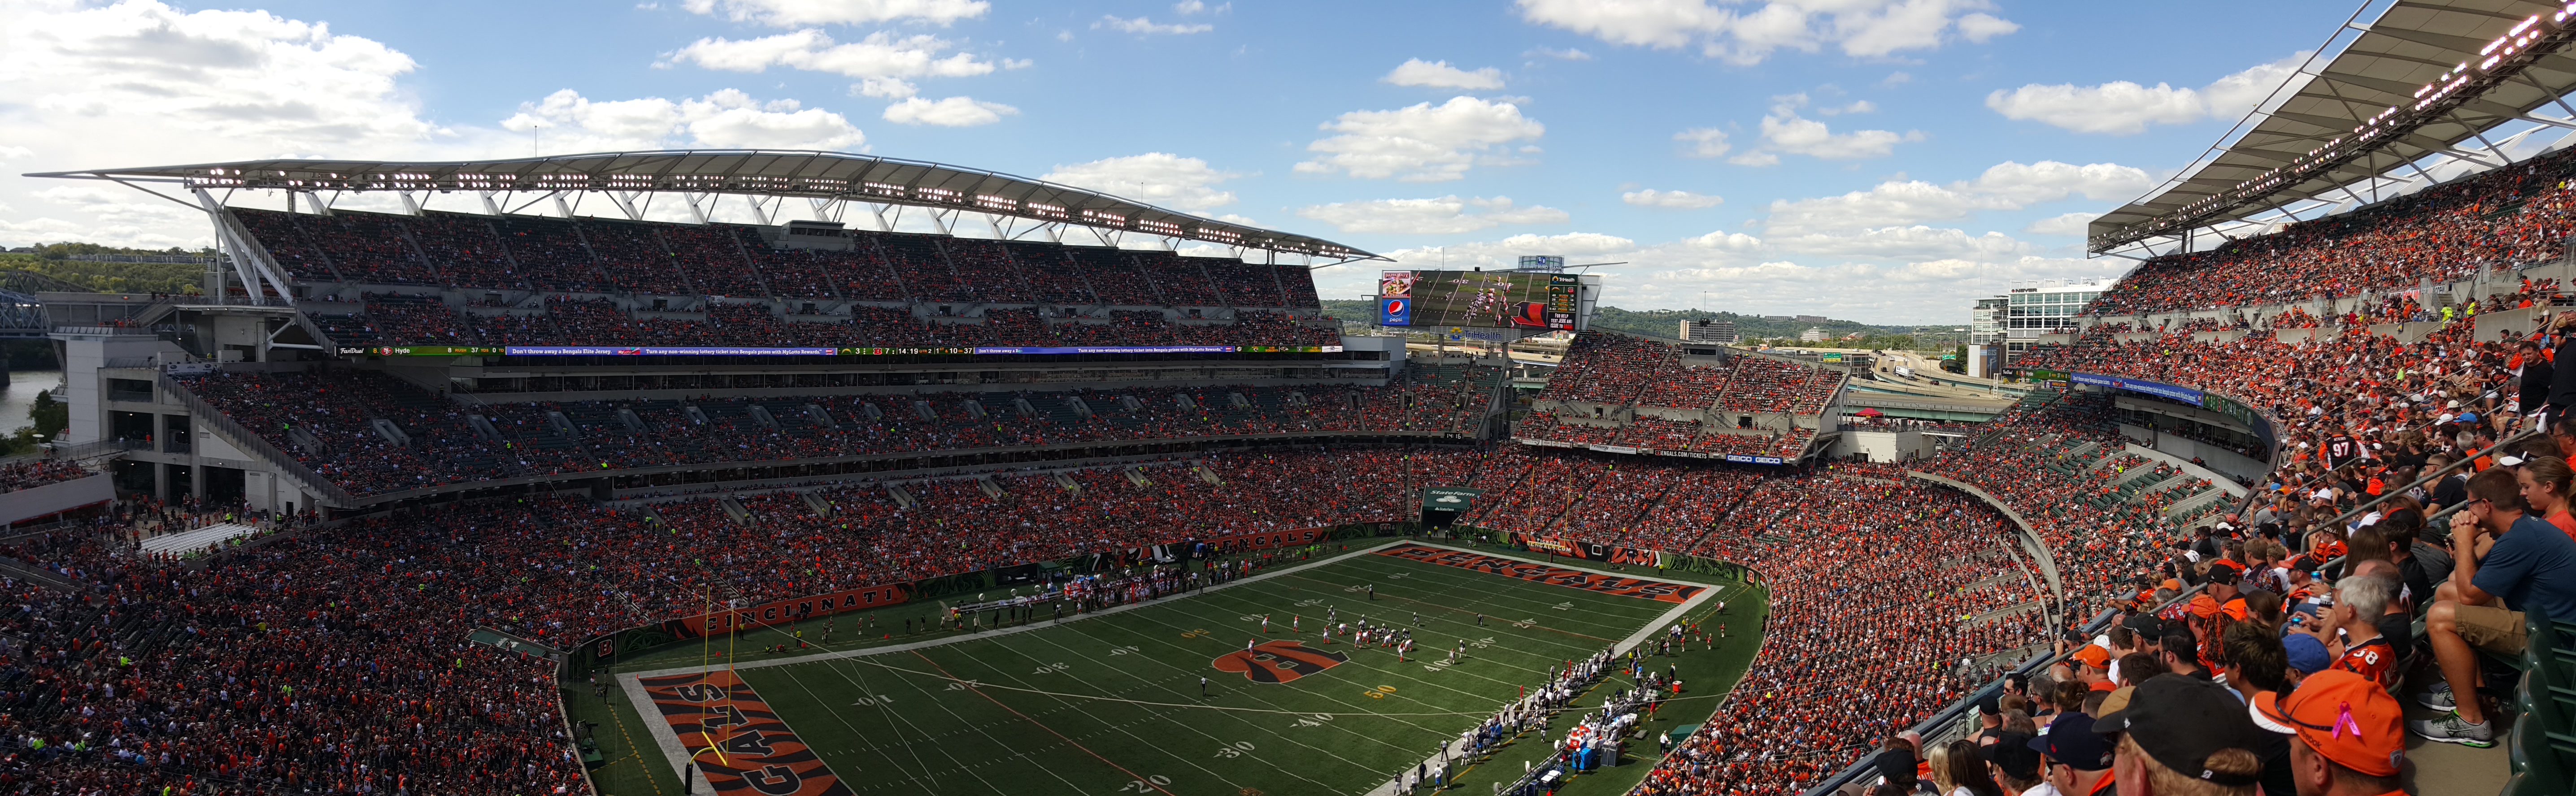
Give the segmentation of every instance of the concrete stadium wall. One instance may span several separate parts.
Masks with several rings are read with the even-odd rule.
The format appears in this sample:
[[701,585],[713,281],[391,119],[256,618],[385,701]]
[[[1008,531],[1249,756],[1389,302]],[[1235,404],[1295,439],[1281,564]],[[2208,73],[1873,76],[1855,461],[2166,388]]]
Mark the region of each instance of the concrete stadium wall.
[[0,524],[9,524],[111,500],[115,496],[109,475],[100,473],[85,477],[0,494]]

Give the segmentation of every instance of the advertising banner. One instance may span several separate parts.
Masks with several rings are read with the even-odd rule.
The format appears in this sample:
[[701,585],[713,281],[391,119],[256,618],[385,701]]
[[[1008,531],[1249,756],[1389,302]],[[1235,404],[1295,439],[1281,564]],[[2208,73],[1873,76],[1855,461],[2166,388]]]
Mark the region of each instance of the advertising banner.
[[1483,490],[1477,488],[1440,486],[1426,488],[1423,497],[1423,508],[1439,510],[1464,511],[1470,506],[1475,498],[1481,495]]
[[2102,386],[2166,398],[2196,405],[2204,404],[2204,393],[2195,389],[2157,382],[2091,373],[2076,372],[2070,374],[2074,383],[2098,386]]
[[846,611],[897,604],[909,600],[902,586],[887,585],[862,588],[778,601],[730,612],[686,617],[674,621],[696,635],[728,632],[742,627],[781,624]]
[[1205,544],[1220,552],[1230,552],[1312,544],[1323,540],[1327,537],[1329,529],[1319,528],[1246,534],[1203,540]]
[[1594,543],[1573,541],[1559,538],[1523,535],[1523,541],[1530,549],[1568,557],[1624,565],[1657,566],[1660,559],[1655,551]]

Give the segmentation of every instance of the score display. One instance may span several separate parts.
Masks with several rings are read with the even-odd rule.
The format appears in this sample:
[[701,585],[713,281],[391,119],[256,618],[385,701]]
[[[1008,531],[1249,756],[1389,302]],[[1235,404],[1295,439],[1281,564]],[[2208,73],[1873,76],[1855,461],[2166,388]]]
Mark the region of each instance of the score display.
[[1380,326],[1464,327],[1575,330],[1580,306],[1580,281],[1575,274],[1502,271],[1382,271],[1379,285]]

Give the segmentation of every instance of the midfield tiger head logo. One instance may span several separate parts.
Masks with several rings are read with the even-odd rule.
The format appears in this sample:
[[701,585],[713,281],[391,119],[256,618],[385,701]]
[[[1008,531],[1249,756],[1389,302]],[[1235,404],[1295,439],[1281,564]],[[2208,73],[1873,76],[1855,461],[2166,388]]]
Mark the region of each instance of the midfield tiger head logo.
[[1340,665],[1348,660],[1347,654],[1304,648],[1301,642],[1283,640],[1263,643],[1251,649],[1233,652],[1214,659],[1211,666],[1220,671],[1243,673],[1246,678],[1255,682],[1284,683]]

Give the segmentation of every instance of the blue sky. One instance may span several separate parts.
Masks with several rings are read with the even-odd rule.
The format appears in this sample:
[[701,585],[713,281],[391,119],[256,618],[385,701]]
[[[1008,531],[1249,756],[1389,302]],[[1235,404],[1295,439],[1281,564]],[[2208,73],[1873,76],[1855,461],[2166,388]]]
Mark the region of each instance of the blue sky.
[[[1025,3],[1008,0],[664,0],[658,3],[268,2],[253,6],[0,1],[0,244],[69,240],[160,246],[205,243],[203,216],[125,189],[15,177],[25,171],[283,156],[460,158],[527,155],[531,141],[548,153],[699,145],[828,147],[1051,177],[1185,210],[1324,237],[1420,265],[1506,265],[1515,254],[1563,254],[1578,262],[1612,261],[1610,303],[1633,308],[1690,307],[1900,323],[1963,323],[1970,301],[2020,279],[2117,275],[2127,261],[2082,259],[2081,221],[2141,194],[2197,156],[2354,10],[2349,3],[2159,3],[2153,7],[1956,0],[1528,0],[1481,3]],[[1327,297],[1358,297],[1380,263],[1319,271]]]

